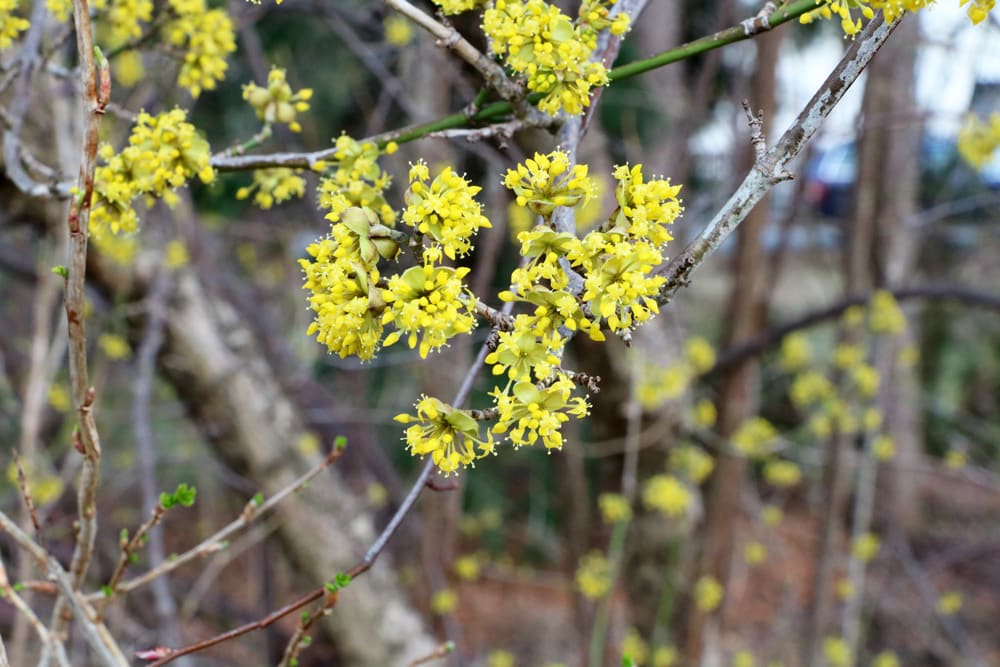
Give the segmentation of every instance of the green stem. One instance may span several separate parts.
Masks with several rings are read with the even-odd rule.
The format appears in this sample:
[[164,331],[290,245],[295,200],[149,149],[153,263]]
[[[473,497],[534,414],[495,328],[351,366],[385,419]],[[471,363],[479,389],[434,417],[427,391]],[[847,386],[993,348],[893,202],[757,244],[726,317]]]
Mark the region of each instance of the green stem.
[[608,550],[608,558],[611,570],[611,589],[607,596],[598,607],[593,625],[590,639],[588,667],[602,667],[604,660],[605,645],[610,617],[612,593],[620,573],[629,521],[622,521],[615,524],[613,530]]
[[[644,59],[609,70],[608,77],[610,82],[620,81],[724,46],[754,37],[757,33],[747,33],[741,23],[709,36],[704,37]],[[472,123],[492,122],[513,112],[509,102],[496,102],[483,107],[470,118],[465,112],[458,112],[428,123],[380,136],[378,143],[383,146],[390,141],[406,143],[436,132],[463,127]],[[799,17],[818,6],[816,0],[798,0],[774,11],[767,19],[768,26],[772,29]],[[533,93],[526,98],[528,102],[535,103],[543,97],[543,93]]]

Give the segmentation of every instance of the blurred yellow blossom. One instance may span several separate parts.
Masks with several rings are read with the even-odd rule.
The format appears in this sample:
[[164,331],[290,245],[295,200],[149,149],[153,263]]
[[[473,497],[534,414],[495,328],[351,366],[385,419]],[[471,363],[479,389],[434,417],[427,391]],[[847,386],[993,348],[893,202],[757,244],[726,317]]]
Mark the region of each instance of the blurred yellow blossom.
[[598,599],[604,597],[610,590],[612,582],[611,577],[610,565],[604,555],[598,551],[592,551],[581,558],[575,577],[578,589],[586,597],[590,599]]
[[744,549],[744,559],[747,564],[753,566],[761,564],[766,560],[767,552],[765,545],[758,541],[750,541],[745,544]]
[[499,649],[491,652],[488,657],[487,663],[488,667],[514,667],[515,663],[515,657],[511,652]]
[[877,460],[885,462],[891,460],[895,455],[895,443],[892,437],[886,434],[882,434],[875,437],[872,446],[872,451],[874,456]]
[[98,345],[102,351],[109,359],[116,360],[120,360],[128,358],[132,352],[131,346],[125,338],[116,334],[105,333],[100,335],[98,339]]
[[840,637],[827,637],[824,641],[823,648],[823,652],[829,667],[851,667],[853,662],[850,648],[844,638]]
[[855,540],[852,546],[852,555],[861,562],[868,562],[875,558],[880,548],[880,541],[878,537],[872,533],[868,532],[858,536]]
[[957,591],[948,591],[940,596],[937,603],[937,609],[940,614],[945,615],[954,615],[961,609],[963,602],[963,596]]
[[744,421],[736,430],[730,438],[733,445],[737,451],[747,456],[760,456],[768,454],[774,450],[778,439],[778,433],[774,426],[764,418],[757,416]]
[[714,366],[716,359],[716,353],[714,348],[704,337],[693,337],[686,342],[684,349],[686,358],[697,374],[705,373]]
[[68,412],[72,407],[71,396],[64,386],[58,384],[54,384],[49,388],[48,401],[50,406],[54,409],[60,412]]
[[401,47],[409,44],[412,40],[415,34],[411,23],[406,17],[396,14],[384,18],[383,25],[386,42],[395,47]]
[[772,505],[768,505],[763,508],[761,515],[762,520],[767,526],[775,527],[781,523],[783,516],[783,512],[779,507]]
[[801,479],[801,471],[798,465],[794,462],[782,460],[772,460],[765,464],[763,473],[765,481],[773,486],[780,487],[790,487],[799,483]]
[[646,664],[648,656],[648,646],[641,636],[636,628],[632,627],[627,630],[621,645],[621,653],[623,658],[626,656],[632,659],[636,665],[642,665]]
[[945,456],[945,462],[947,467],[955,470],[960,469],[966,466],[968,462],[968,459],[966,451],[961,449],[950,449]]
[[785,336],[782,340],[780,355],[780,364],[787,371],[796,371],[801,369],[811,362],[812,358],[812,349],[807,338],[802,333],[795,333]]
[[173,239],[166,244],[164,250],[164,264],[167,269],[175,269],[188,264],[190,258],[185,244],[180,239]]
[[456,575],[464,581],[473,581],[479,578],[480,572],[480,560],[478,556],[474,554],[467,554],[459,557],[455,560],[453,567]]
[[750,651],[744,649],[736,652],[733,656],[731,663],[732,667],[756,667],[756,661],[753,655]]
[[900,662],[896,655],[891,651],[882,651],[875,656],[872,661],[870,667],[900,667]]
[[695,403],[692,409],[693,419],[695,423],[698,427],[708,429],[713,427],[717,420],[717,410],[714,402],[708,399],[701,399]]
[[683,517],[692,503],[692,495],[688,487],[672,475],[661,474],[651,477],[645,484],[642,494],[644,504],[651,509],[656,509],[668,517],[674,519]]
[[627,500],[623,495],[615,493],[604,493],[599,496],[598,501],[599,507],[603,520],[608,523],[616,523],[629,520],[632,515],[631,508]]
[[697,580],[694,590],[694,599],[699,610],[704,613],[709,613],[713,611],[718,607],[722,600],[724,595],[724,589],[717,579],[709,575],[704,575]]
[[670,454],[670,469],[687,478],[695,484],[701,484],[711,473],[714,467],[714,459],[698,446],[691,444],[683,444],[672,450]]
[[678,663],[678,653],[676,648],[672,646],[659,646],[653,651],[652,660],[652,667],[675,667]]
[[430,604],[432,611],[437,614],[442,615],[448,614],[452,612],[457,608],[458,600],[457,594],[452,589],[443,589],[436,592],[432,595]]

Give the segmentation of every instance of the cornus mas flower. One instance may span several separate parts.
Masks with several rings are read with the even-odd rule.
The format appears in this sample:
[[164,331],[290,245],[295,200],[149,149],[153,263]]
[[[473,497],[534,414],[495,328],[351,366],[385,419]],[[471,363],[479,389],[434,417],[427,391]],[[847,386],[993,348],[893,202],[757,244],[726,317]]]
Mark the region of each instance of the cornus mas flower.
[[593,314],[605,320],[610,328],[617,333],[622,333],[652,318],[659,311],[655,296],[666,280],[661,276],[650,276],[651,272],[662,260],[660,253],[648,243],[628,243],[615,234],[604,235],[592,233],[587,237],[593,237],[588,253],[580,259],[587,272],[582,298],[587,304]]
[[286,73],[284,69],[273,67],[269,73],[266,87],[260,87],[253,83],[244,85],[242,94],[244,99],[253,107],[258,118],[268,123],[278,123],[287,124],[292,131],[297,132],[301,131],[301,126],[296,119],[297,114],[308,110],[313,91],[309,87],[294,93],[286,79]]
[[438,6],[443,14],[448,15],[456,15],[479,7],[485,4],[485,0],[433,0],[434,4]]
[[461,466],[469,466],[474,460],[493,452],[493,439],[488,431],[485,438],[480,437],[478,422],[466,412],[452,407],[435,398],[423,396],[415,405],[417,415],[401,414],[395,417],[396,421],[405,424],[413,424],[406,429],[404,438],[412,453],[419,456],[430,454],[435,465],[446,474],[454,472]]
[[643,502],[648,508],[657,510],[669,518],[676,519],[685,516],[692,501],[692,494],[686,485],[672,475],[660,474],[649,479],[644,486],[642,493]]
[[597,184],[588,175],[587,165],[571,165],[568,155],[559,149],[546,155],[537,153],[514,169],[508,170],[504,178],[504,185],[515,193],[518,205],[525,207],[538,215],[549,217],[557,206],[575,206],[582,201],[586,202],[596,194]]
[[429,351],[446,345],[449,339],[459,334],[471,332],[476,323],[469,304],[472,298],[461,279],[470,271],[467,267],[455,268],[424,265],[410,268],[400,275],[389,278],[388,288],[382,291],[383,298],[388,305],[383,317],[383,324],[393,323],[399,330],[386,337],[384,345],[389,346],[398,341],[405,332],[409,348],[415,348],[419,344],[420,357],[425,359]]
[[969,115],[959,132],[957,144],[959,152],[963,159],[975,169],[980,170],[988,163],[1000,145],[1000,113],[992,113],[989,119],[981,119],[974,114]]
[[589,95],[592,87],[606,85],[608,81],[606,68],[602,63],[589,61],[593,51],[593,37],[586,34],[556,7],[543,0],[499,0],[484,13],[483,29],[491,41],[493,50],[516,72],[526,76],[528,90],[547,94],[538,104],[539,109],[551,115],[563,110],[572,115],[579,115],[590,102]]
[[316,335],[317,341],[342,358],[355,355],[362,360],[371,359],[377,351],[383,334],[382,314],[385,305],[376,284],[379,276],[375,268],[366,269],[348,257],[337,257],[338,242],[331,236],[313,243],[305,250],[313,258],[299,260],[305,276],[304,290],[310,290],[309,305],[316,315],[307,331],[307,335]]
[[669,179],[656,179],[645,181],[642,173],[643,165],[638,164],[630,168],[628,165],[616,166],[614,176],[618,183],[615,192],[618,208],[609,221],[609,230],[624,233],[630,238],[649,242],[658,249],[674,239],[667,228],[680,216],[683,210],[677,197],[682,186],[671,185]]
[[186,112],[179,108],[154,116],[144,112],[140,113],[129,140],[129,145],[116,155],[110,145],[102,145],[100,155],[105,164],[95,170],[94,200],[91,218],[91,231],[97,237],[109,234],[134,232],[137,227],[137,215],[131,205],[132,200],[141,194],[161,198],[173,206],[177,198],[173,190],[184,185],[194,175],[207,184],[214,179],[214,171],[210,164],[210,148],[207,142],[186,119]]
[[430,256],[425,249],[425,258],[439,261],[441,252],[450,259],[466,255],[472,248],[471,238],[482,228],[491,228],[490,222],[481,212],[483,206],[473,198],[482,190],[477,186],[471,186],[465,178],[454,173],[450,167],[446,167],[430,182],[427,166],[421,162],[412,166],[409,173],[410,186],[405,195],[406,207],[402,214],[402,220],[431,241]]
[[202,91],[214,89],[218,81],[224,79],[227,66],[226,57],[236,49],[232,23],[227,13],[221,9],[208,10],[204,0],[168,0],[176,17],[164,26],[164,36],[170,44],[185,51],[178,79],[178,85],[188,89],[193,97],[198,97]]
[[519,382],[513,385],[509,393],[498,389],[493,392],[498,413],[497,423],[492,431],[499,434],[508,433],[509,440],[516,447],[535,444],[540,438],[546,449],[561,449],[563,442],[560,428],[572,416],[580,418],[588,414],[589,406],[584,398],[571,396],[574,385],[567,375],[559,374],[549,386],[539,387],[529,382]]
[[[346,135],[336,138],[334,158],[338,163],[332,174],[323,177],[319,184],[319,206],[328,210],[327,220],[337,221],[343,211],[352,206],[369,207],[378,214],[384,224],[393,225],[396,219],[396,213],[385,198],[384,193],[391,183],[391,177],[381,169],[377,162],[380,152],[376,144],[369,142],[359,142]],[[317,164],[316,169],[324,169],[326,164]]]
[[512,380],[531,381],[533,376],[536,381],[544,380],[550,377],[553,371],[560,361],[557,351],[561,349],[565,342],[556,332],[548,332],[540,338],[531,327],[532,318],[520,314],[515,320],[514,330],[509,332],[501,332],[496,349],[485,357],[485,362],[493,366],[492,372],[495,376],[505,373]]
[[254,202],[263,209],[269,209],[276,203],[280,203],[295,197],[303,197],[305,188],[305,180],[297,174],[301,171],[288,168],[273,168],[253,171],[253,184],[239,189],[236,194],[237,199],[245,199],[255,192]]

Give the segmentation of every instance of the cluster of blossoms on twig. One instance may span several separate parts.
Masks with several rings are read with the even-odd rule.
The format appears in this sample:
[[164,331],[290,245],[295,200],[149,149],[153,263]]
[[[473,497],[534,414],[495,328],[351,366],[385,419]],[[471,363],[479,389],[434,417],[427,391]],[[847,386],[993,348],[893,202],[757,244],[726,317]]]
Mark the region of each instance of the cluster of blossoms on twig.
[[[589,381],[561,368],[563,348],[573,332],[584,331],[594,340],[604,340],[603,329],[624,335],[657,313],[655,297],[664,280],[652,272],[664,259],[662,251],[672,237],[667,229],[680,213],[679,188],[662,179],[645,180],[640,165],[615,169],[617,209],[605,222],[581,238],[554,229],[552,218],[557,209],[585,203],[598,187],[584,165],[572,165],[564,151],[536,155],[508,172],[503,183],[514,192],[518,204],[538,216],[538,225],[519,234],[523,264],[512,273],[511,286],[499,298],[525,304],[528,311],[507,319],[491,313],[463,283],[468,268],[445,265],[470,254],[478,230],[491,227],[475,197],[481,189],[446,167],[434,176],[422,161],[411,166],[403,211],[398,216],[383,196],[390,180],[377,164],[378,149],[343,136],[337,140],[339,163],[322,181],[320,199],[332,224],[330,233],[307,248],[310,258],[301,261],[314,319],[308,331],[335,354],[370,359],[382,348],[403,340],[423,357],[476,327],[476,313],[488,318],[496,330],[495,343],[486,360],[495,375],[507,378],[490,393],[495,407],[477,412],[458,409],[432,397],[421,397],[413,414],[400,415],[396,420],[408,425],[404,438],[414,455],[430,455],[441,470],[448,474],[494,451],[494,436],[502,435],[515,447],[540,443],[549,450],[563,447],[562,426],[571,418],[588,414],[587,399],[574,395],[578,383]],[[384,263],[395,260],[403,248],[411,249],[416,265],[391,275],[383,275]],[[496,420],[484,436],[478,421]],[[570,273],[580,278],[572,287]]]
[[[629,28],[629,16],[623,12],[611,17],[611,7],[616,0],[585,0],[575,20],[566,15],[557,7],[543,0],[498,0],[484,12],[482,26],[493,50],[511,70],[524,78],[528,91],[544,94],[538,103],[538,109],[553,115],[561,111],[577,116],[589,105],[591,88],[608,84],[607,69],[602,62],[592,60],[599,32],[607,28],[615,35],[622,35]],[[484,3],[473,0],[434,0],[444,14],[455,14],[474,9]]]
[[[886,21],[893,21],[907,12],[916,12],[933,4],[937,0],[816,0],[818,8],[800,16],[800,23],[809,23],[818,18],[830,19],[835,17],[840,19],[842,29],[846,35],[852,37],[862,30],[863,20],[871,20],[877,12],[882,12]],[[968,5],[967,12],[969,19],[975,24],[982,23],[995,5],[995,0],[960,0],[961,7]]]
[[114,245],[117,235],[129,235],[137,230],[138,215],[134,207],[134,201],[142,195],[148,203],[161,198],[173,206],[177,200],[176,190],[196,175],[202,182],[209,183],[214,179],[215,173],[210,164],[210,148],[208,143],[186,119],[186,112],[180,108],[156,115],[140,113],[128,141],[128,145],[117,154],[109,144],[102,145],[99,152],[103,164],[95,169],[94,186],[90,230],[95,242],[100,246],[104,241]]

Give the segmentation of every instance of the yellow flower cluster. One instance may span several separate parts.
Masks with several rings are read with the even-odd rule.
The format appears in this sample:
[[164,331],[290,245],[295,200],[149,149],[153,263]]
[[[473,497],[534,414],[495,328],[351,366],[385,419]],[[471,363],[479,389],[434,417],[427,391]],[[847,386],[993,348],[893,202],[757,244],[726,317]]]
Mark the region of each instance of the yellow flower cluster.
[[671,519],[679,519],[686,515],[693,502],[693,496],[691,490],[681,481],[671,474],[660,474],[652,477],[645,483],[642,493],[643,502],[648,508],[656,510]]
[[978,170],[983,168],[993,157],[1000,146],[1000,113],[993,113],[988,120],[982,120],[974,115],[969,115],[959,133],[958,138],[958,150],[963,159],[974,168]]
[[450,167],[446,167],[429,183],[430,177],[427,165],[421,162],[412,166],[409,173],[410,186],[405,195],[406,206],[401,219],[430,241],[430,247],[423,250],[425,261],[441,261],[443,255],[453,260],[457,257],[464,256],[472,249],[471,239],[480,229],[492,227],[489,221],[481,212],[483,206],[473,198],[482,190],[477,186],[471,186],[465,178],[453,172]]
[[297,114],[308,110],[313,91],[309,87],[294,93],[286,79],[286,70],[273,66],[269,73],[266,87],[261,87],[253,83],[243,85],[242,96],[254,109],[258,118],[267,123],[286,123],[293,132],[301,132],[301,127],[296,118]]
[[137,225],[137,214],[131,202],[139,196],[162,198],[170,205],[176,204],[177,196],[173,191],[195,176],[206,183],[213,181],[215,173],[210,164],[210,148],[206,140],[198,134],[194,126],[186,122],[186,112],[180,108],[154,116],[144,112],[140,113],[126,148],[116,155],[110,145],[105,144],[100,149],[100,156],[105,164],[95,170],[94,197],[90,222],[91,233],[98,239],[114,234],[135,232]]
[[[881,11],[887,21],[894,21],[906,12],[916,12],[933,4],[936,0],[816,0],[818,8],[800,16],[800,22],[805,24],[810,23],[817,18],[829,19],[837,17],[846,36],[854,37],[862,28],[862,19],[867,20],[874,18],[876,12]],[[995,5],[995,0],[960,0],[961,7],[971,3],[967,11],[970,20],[975,24],[982,23]]]
[[698,579],[695,584],[693,596],[697,607],[703,613],[710,613],[718,607],[724,597],[725,591],[721,583],[716,579],[710,575],[704,575]]
[[193,97],[198,97],[202,91],[214,89],[218,81],[223,79],[228,66],[225,58],[236,49],[232,21],[224,9],[208,9],[204,0],[168,0],[175,17],[165,25],[163,33],[168,43],[185,51],[177,84],[189,90]]
[[419,344],[420,358],[425,358],[431,350],[445,346],[449,339],[459,334],[471,332],[476,323],[470,307],[471,295],[461,280],[470,272],[468,267],[453,268],[426,264],[409,268],[400,275],[393,276],[389,279],[388,288],[382,291],[382,297],[388,305],[383,316],[383,324],[394,323],[398,330],[386,337],[384,345],[389,346],[398,341],[405,332],[409,348],[415,348]]
[[433,0],[434,4],[438,6],[443,14],[448,15],[454,15],[475,9],[485,4],[485,0]]
[[789,487],[797,485],[801,480],[802,474],[798,465],[790,461],[776,459],[767,462],[764,467],[763,473],[765,481],[769,484],[776,487]]
[[[304,289],[311,291],[308,301],[316,316],[307,331],[307,335],[316,335],[318,341],[340,357],[357,356],[362,360],[372,359],[382,339],[383,329],[380,306],[384,306],[379,292],[374,286],[378,279],[377,269],[367,269],[353,258],[338,256],[338,252],[343,246],[336,235],[332,234],[312,244],[306,249],[312,259],[299,260],[305,275]],[[342,238],[350,235],[343,226],[334,225],[331,232],[338,232]]]
[[591,87],[607,85],[607,71],[603,63],[590,61],[595,46],[597,29],[605,23],[619,35],[628,28],[627,18],[602,23],[600,12],[594,8],[611,4],[599,1],[584,3],[588,9],[586,18],[575,22],[546,0],[499,0],[484,13],[483,29],[491,41],[493,50],[504,59],[509,67],[526,78],[529,90],[546,94],[538,105],[543,112],[555,114],[562,110],[578,116],[589,103]]
[[588,414],[589,406],[584,398],[571,396],[575,384],[564,374],[556,373],[555,379],[542,388],[530,382],[519,382],[503,391],[496,389],[493,393],[498,414],[497,423],[493,428],[494,433],[509,433],[509,439],[514,447],[534,445],[540,438],[546,449],[561,449],[563,442],[561,427],[572,416],[582,418]]
[[235,197],[240,200],[245,199],[254,193],[254,201],[261,209],[269,209],[276,203],[280,203],[295,197],[303,197],[305,189],[305,180],[297,174],[301,171],[289,168],[271,168],[253,171],[253,184],[238,189]]
[[626,498],[622,494],[608,493],[599,495],[598,504],[602,518],[607,523],[611,524],[618,523],[630,520],[632,516],[632,510]]
[[[380,153],[377,145],[371,142],[359,142],[346,135],[336,138],[334,158],[337,162],[336,171],[320,180],[319,189],[319,205],[330,212],[325,218],[335,223],[343,211],[353,206],[370,208],[378,214],[385,225],[392,225],[396,219],[396,213],[386,200],[384,194],[391,183],[391,178],[377,163]],[[319,164],[316,168],[324,168],[325,164]]]
[[778,431],[769,421],[761,417],[757,416],[744,421],[736,430],[730,438],[733,446],[737,451],[747,456],[763,456],[772,452],[777,445],[779,437]]
[[0,0],[0,50],[6,49],[18,38],[19,34],[29,27],[30,22],[26,19],[15,16],[14,13],[17,8],[18,0]]
[[98,10],[104,10],[100,16],[99,29],[108,31],[105,38],[109,46],[117,46],[142,35],[142,22],[148,22],[152,20],[153,4],[152,0],[109,0],[99,0],[91,5]]
[[394,419],[399,422],[412,425],[406,429],[405,440],[412,453],[419,456],[430,454],[435,464],[445,475],[454,472],[460,467],[472,464],[474,460],[492,452],[494,444],[489,431],[483,439],[479,434],[479,424],[465,411],[456,409],[435,398],[424,396],[415,405],[417,415],[401,414]]
[[853,661],[851,650],[847,642],[843,637],[835,636],[830,636],[825,638],[823,645],[823,651],[826,663],[830,667],[852,667]]
[[607,595],[611,588],[612,582],[610,563],[599,551],[592,551],[581,558],[575,577],[578,590],[586,597],[590,599],[599,599]]
[[698,446],[691,444],[684,444],[671,451],[669,461],[671,470],[675,473],[684,477],[697,486],[706,480],[714,468],[714,459]]
[[572,207],[582,202],[586,203],[595,195],[597,188],[596,182],[588,176],[588,167],[584,165],[570,165],[570,158],[563,150],[556,150],[546,155],[536,154],[514,169],[508,170],[504,178],[504,185],[515,193],[517,205],[528,209],[537,215],[548,218],[558,206]]

